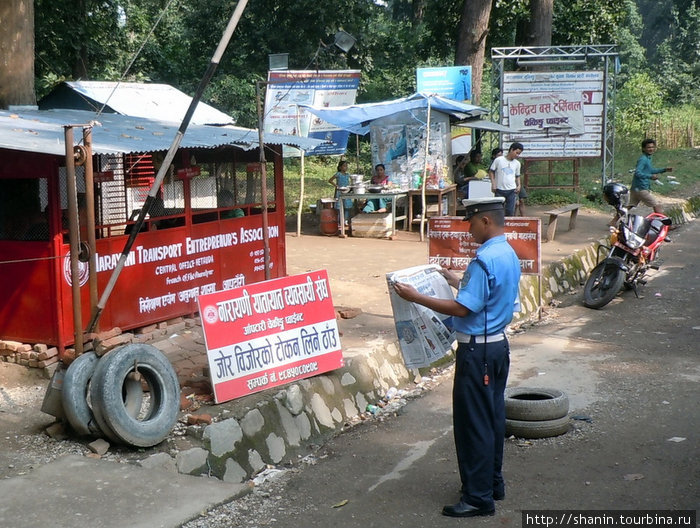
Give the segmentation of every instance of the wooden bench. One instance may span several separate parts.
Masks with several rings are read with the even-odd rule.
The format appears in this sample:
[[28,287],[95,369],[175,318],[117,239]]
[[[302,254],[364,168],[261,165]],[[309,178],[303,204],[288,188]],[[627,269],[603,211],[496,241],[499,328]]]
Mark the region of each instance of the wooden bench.
[[578,210],[581,206],[581,204],[570,204],[553,210],[547,211],[543,214],[549,214],[549,223],[547,228],[546,239],[548,241],[554,240],[559,215],[569,212],[571,213],[569,223],[569,230],[573,230],[575,227]]

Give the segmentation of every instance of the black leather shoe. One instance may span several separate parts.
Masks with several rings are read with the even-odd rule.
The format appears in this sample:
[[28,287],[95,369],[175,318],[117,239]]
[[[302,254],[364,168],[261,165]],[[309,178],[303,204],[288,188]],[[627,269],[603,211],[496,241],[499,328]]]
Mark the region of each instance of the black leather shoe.
[[495,512],[495,508],[485,509],[487,508],[477,508],[465,502],[460,501],[459,503],[452,505],[447,505],[443,507],[442,512],[443,515],[453,517],[465,517],[488,516],[492,516]]

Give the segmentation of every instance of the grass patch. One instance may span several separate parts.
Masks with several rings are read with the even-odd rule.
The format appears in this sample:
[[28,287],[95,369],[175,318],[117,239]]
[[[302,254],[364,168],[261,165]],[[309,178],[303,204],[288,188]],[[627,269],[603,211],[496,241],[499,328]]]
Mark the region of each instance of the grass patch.
[[[610,207],[602,201],[601,184],[602,163],[600,158],[582,158],[580,166],[578,193],[564,189],[537,189],[533,187],[528,189],[528,203],[535,205],[562,205],[572,203],[580,203],[586,206],[606,210]],[[653,185],[652,190],[661,195],[683,195],[700,183],[700,149],[685,149],[670,150],[661,149],[654,155],[653,164],[657,167],[673,166],[673,172],[660,175],[660,180],[664,185]],[[316,203],[318,199],[332,197],[334,188],[327,181],[335,172],[340,156],[315,156],[305,158],[305,181],[304,212],[310,212],[309,206]],[[634,168],[641,153],[641,145],[620,143],[616,147],[614,169],[614,179],[628,186],[632,183],[632,175],[628,171]],[[300,179],[300,158],[287,158],[284,163],[286,214],[295,216],[299,201]],[[363,173],[368,180],[371,173],[369,146],[362,142],[359,164],[354,154],[347,156],[351,173]],[[555,171],[571,172],[571,161],[554,162]],[[571,175],[555,175],[554,185],[571,185]],[[541,182],[531,179],[531,183],[547,184],[546,176],[539,175]],[[670,181],[677,181],[678,185],[671,184]],[[669,175],[675,179],[667,179]]]

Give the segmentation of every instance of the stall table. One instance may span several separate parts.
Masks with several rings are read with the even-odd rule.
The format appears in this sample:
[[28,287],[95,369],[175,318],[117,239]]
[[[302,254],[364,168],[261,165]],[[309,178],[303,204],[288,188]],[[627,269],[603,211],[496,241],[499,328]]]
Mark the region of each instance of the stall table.
[[[438,211],[438,216],[445,216],[441,210],[443,199],[443,197],[447,197],[448,210],[446,216],[456,216],[457,196],[457,186],[453,184],[440,189],[425,189],[426,199],[433,196],[437,197]],[[421,197],[422,189],[416,189],[408,191],[408,213],[410,222],[413,222],[413,198],[416,196]]]
[[403,215],[397,216],[396,212],[397,206],[397,202],[399,198],[408,196],[409,191],[404,191],[399,190],[379,193],[343,193],[338,197],[339,209],[339,220],[341,237],[345,237],[344,212],[344,199],[359,200],[366,200],[381,197],[385,199],[391,199],[392,229],[391,236],[395,235],[396,227],[396,222],[400,220],[404,222],[404,229],[409,230],[409,226],[408,219],[405,208]]

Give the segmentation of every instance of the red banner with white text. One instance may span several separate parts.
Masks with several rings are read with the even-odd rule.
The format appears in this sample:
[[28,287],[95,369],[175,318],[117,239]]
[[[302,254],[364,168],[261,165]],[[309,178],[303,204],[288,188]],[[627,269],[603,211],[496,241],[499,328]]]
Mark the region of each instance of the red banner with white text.
[[303,274],[258,283],[229,290],[200,295],[198,301],[206,343],[211,378],[216,402],[219,403],[342,367],[343,361],[340,339],[326,271],[320,270]]

